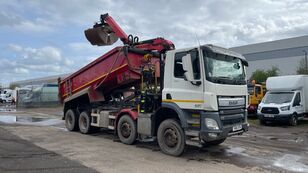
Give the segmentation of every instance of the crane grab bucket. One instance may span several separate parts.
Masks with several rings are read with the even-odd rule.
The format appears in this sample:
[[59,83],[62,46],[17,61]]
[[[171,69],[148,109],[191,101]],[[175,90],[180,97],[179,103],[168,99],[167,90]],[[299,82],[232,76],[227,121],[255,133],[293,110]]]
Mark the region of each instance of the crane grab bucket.
[[111,45],[115,43],[118,39],[118,38],[114,32],[113,33],[112,28],[109,27],[105,25],[106,26],[99,26],[87,29],[86,31],[85,29],[85,35],[88,41],[93,45],[102,46]]

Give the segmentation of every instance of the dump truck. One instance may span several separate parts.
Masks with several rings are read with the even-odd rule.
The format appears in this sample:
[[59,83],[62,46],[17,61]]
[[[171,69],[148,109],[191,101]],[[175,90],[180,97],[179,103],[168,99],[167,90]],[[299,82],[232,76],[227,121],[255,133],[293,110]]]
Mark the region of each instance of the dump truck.
[[259,84],[254,81],[252,81],[252,82],[248,84],[249,101],[249,105],[247,109],[248,111],[248,117],[249,115],[252,116],[257,115],[257,109],[259,104],[266,93],[266,87],[265,83],[263,83]]
[[66,128],[70,131],[79,131],[84,134],[90,133],[102,128],[112,130],[122,143],[131,145],[136,141],[150,141],[156,140],[163,153],[174,156],[178,156],[182,154],[186,145],[193,145],[201,147],[211,145],[217,145],[223,142],[228,136],[239,135],[248,130],[247,115],[248,96],[247,92],[246,73],[247,61],[242,55],[224,48],[208,44],[189,48],[177,49],[171,41],[160,37],[143,41],[139,41],[138,37],[126,34],[109,14],[105,14],[100,16],[100,21],[95,23],[93,27],[85,30],[85,36],[92,45],[102,46],[111,45],[120,39],[124,45],[116,47],[64,79],[59,79],[59,96],[62,103]]
[[258,107],[258,115],[260,124],[264,124],[270,121],[272,122],[274,121],[287,122],[293,126],[297,125],[298,121],[304,118],[304,117],[308,112],[308,75],[288,75],[286,76],[268,77],[266,84],[268,91],[262,100]]

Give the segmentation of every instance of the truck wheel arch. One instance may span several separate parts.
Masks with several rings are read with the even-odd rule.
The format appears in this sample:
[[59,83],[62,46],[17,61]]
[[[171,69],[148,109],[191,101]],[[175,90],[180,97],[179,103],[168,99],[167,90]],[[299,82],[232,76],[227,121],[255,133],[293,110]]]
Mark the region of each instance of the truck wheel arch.
[[[90,103],[88,94],[83,94],[78,97],[64,101],[63,106],[63,112],[65,116],[66,111],[70,109],[74,109],[75,110],[79,113],[80,113],[83,111],[78,109],[82,108],[80,109],[85,109],[86,105],[88,105]],[[64,116],[63,119],[64,121]]]
[[185,113],[182,109],[178,108],[180,107],[174,103],[162,103],[162,107],[157,110],[154,115],[154,123],[155,121],[154,131],[155,135],[156,135],[158,128],[161,122],[162,122],[167,119],[174,118],[172,119],[177,119],[180,121],[182,129],[187,127],[187,123]]
[[116,128],[119,120],[122,116],[127,115],[129,115],[135,122],[137,119],[138,115],[137,111],[133,111],[132,109],[122,109],[116,116],[115,124],[115,128]]

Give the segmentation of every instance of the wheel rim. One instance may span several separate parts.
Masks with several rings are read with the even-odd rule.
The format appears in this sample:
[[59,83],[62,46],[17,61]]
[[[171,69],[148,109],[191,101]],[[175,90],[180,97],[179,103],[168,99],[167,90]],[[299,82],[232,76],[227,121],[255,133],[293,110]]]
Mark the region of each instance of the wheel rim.
[[127,122],[125,122],[121,124],[120,130],[123,137],[128,138],[131,134],[131,127],[129,123]]
[[67,122],[70,127],[73,123],[73,119],[72,115],[69,115],[67,118]]
[[293,125],[296,125],[297,123],[296,117],[293,117]]
[[171,148],[175,147],[178,143],[178,136],[177,131],[173,128],[167,128],[164,133],[164,141],[167,146]]
[[85,117],[83,116],[81,116],[80,119],[80,125],[79,125],[81,129],[86,129],[87,125],[87,121]]

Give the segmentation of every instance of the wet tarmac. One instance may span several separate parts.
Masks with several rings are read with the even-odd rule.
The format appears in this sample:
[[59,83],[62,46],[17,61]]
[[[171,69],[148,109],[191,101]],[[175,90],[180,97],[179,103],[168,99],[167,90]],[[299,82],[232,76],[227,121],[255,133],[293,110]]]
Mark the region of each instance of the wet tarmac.
[[[281,125],[277,125],[260,126],[255,120],[251,120],[251,126],[248,132],[242,135],[228,138],[224,143],[219,146],[201,148],[188,146],[182,158],[187,160],[187,162],[195,161],[200,162],[204,162],[213,161],[219,163],[228,163],[236,165],[240,167],[258,167],[273,172],[308,172],[308,122],[302,122],[296,127]],[[16,125],[50,126],[65,130],[63,121],[60,117],[56,118],[51,118],[32,116],[15,115],[14,111],[10,112],[0,112],[0,122],[5,124]],[[154,152],[161,151],[155,142],[146,143],[138,142],[134,147],[148,149]],[[116,141],[112,132],[102,130],[101,132],[90,135],[99,138],[104,138]]]
[[48,126],[54,126],[63,125],[63,120],[59,119],[51,118],[45,118],[35,117],[23,116],[5,115],[0,115],[0,122],[8,124],[13,124],[30,125]]

